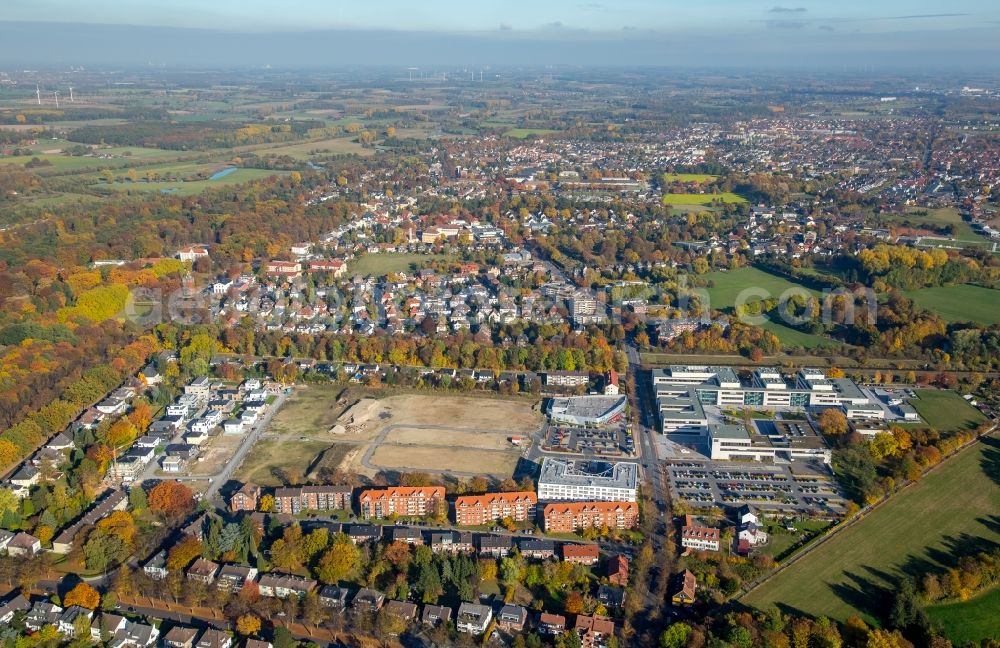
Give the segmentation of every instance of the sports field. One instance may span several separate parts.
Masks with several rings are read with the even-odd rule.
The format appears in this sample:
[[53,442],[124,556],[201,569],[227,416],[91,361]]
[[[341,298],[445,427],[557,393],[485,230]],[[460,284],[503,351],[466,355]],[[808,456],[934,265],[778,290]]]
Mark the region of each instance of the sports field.
[[851,615],[859,615],[871,622],[883,612],[895,579],[902,574],[917,574],[943,569],[953,556],[970,552],[1000,541],[1000,528],[993,521],[1000,507],[1000,440],[991,437],[962,453],[857,522],[839,533],[743,598],[745,603],[762,610],[774,605],[816,616],[822,615],[842,620]]
[[915,391],[919,398],[910,402],[926,423],[931,427],[941,432],[950,433],[974,428],[986,420],[984,415],[973,407],[955,392],[947,390],[940,390],[929,389]]
[[742,203],[747,201],[739,195],[729,192],[715,194],[665,194],[661,200],[663,205],[695,205],[693,206],[707,205],[715,201],[720,201],[724,203]]
[[367,254],[351,260],[348,264],[348,276],[363,275],[383,276],[390,273],[403,272],[410,272],[415,268],[419,269],[428,265],[434,261],[444,261],[452,259],[446,255],[436,255],[409,253],[379,253],[377,254]]
[[671,174],[664,174],[663,179],[666,182],[695,182],[702,183],[711,181],[717,179],[717,175],[691,173],[675,173]]
[[[704,278],[713,282],[713,287],[707,289],[711,302],[710,307],[716,309],[727,309],[733,307],[740,293],[747,288],[752,288],[758,291],[765,290],[767,295],[778,299],[787,289],[803,287],[784,278],[752,267],[745,267],[736,270],[718,271],[705,274]],[[755,294],[747,301],[755,301],[764,297]],[[819,296],[817,291],[805,289],[808,293]]]
[[985,325],[1000,324],[1000,290],[986,288],[970,285],[956,285],[939,287],[925,288],[904,293],[919,306],[937,314],[949,321],[971,321]]

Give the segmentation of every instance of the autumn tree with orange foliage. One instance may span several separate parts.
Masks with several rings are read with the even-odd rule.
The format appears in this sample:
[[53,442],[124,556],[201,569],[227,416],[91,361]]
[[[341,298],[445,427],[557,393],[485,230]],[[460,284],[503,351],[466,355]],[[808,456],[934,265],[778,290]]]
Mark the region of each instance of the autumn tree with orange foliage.
[[193,493],[190,488],[177,481],[160,481],[151,491],[148,498],[150,509],[166,517],[176,518],[181,516],[189,510],[193,503]]
[[66,595],[63,600],[63,606],[67,608],[71,606],[76,605],[92,610],[96,609],[100,602],[100,596],[96,589],[86,583],[81,582],[70,591]]
[[126,511],[114,511],[108,516],[98,521],[96,527],[120,538],[126,545],[132,546],[136,532],[136,527],[132,515]]
[[237,632],[245,636],[251,636],[258,633],[261,628],[261,619],[255,615],[251,614],[247,614],[239,616],[236,623]]
[[203,547],[201,541],[194,537],[188,535],[172,547],[168,553],[166,564],[167,570],[176,570],[184,568],[202,553]]
[[105,438],[108,445],[118,448],[129,446],[137,437],[138,430],[136,428],[128,417],[123,417],[114,422],[109,429]]

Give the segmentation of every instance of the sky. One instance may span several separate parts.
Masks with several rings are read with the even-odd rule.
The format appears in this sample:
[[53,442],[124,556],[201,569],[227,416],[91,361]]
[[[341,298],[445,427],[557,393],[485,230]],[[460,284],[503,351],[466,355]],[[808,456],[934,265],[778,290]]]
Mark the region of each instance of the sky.
[[188,63],[201,56],[256,65],[268,59],[285,66],[302,56],[358,59],[352,63],[440,63],[458,59],[483,63],[538,63],[691,64],[700,60],[708,64],[774,64],[851,62],[884,58],[885,64],[998,66],[1000,57],[1000,0],[572,0],[368,0],[360,3],[335,0],[4,0],[0,22],[0,60],[114,59],[124,57],[163,64]]

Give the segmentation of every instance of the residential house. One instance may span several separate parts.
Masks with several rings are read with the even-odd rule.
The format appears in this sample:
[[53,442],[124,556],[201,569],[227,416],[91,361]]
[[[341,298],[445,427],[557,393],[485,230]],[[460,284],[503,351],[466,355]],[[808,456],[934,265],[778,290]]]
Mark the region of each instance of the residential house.
[[329,608],[341,610],[347,607],[348,589],[333,585],[326,585],[320,590],[318,598],[321,605]]
[[207,584],[214,582],[216,575],[221,567],[216,563],[203,558],[197,558],[186,571],[186,577],[190,580],[201,582]]
[[597,544],[582,544],[566,543],[562,545],[562,557],[565,562],[577,563],[590,566],[596,564],[599,560],[599,549]]
[[258,574],[257,568],[238,565],[225,565],[219,570],[216,582],[218,589],[233,592],[237,592],[243,588],[247,583],[255,581]]
[[625,588],[616,587],[609,585],[603,584],[599,586],[597,594],[597,600],[608,608],[620,608],[623,606],[626,594]]
[[93,611],[78,605],[74,605],[65,609],[60,615],[55,625],[60,634],[66,637],[75,638],[77,625],[79,619],[85,618],[89,620],[93,617]]
[[609,583],[622,587],[628,586],[630,564],[628,558],[622,555],[614,555],[608,559],[606,567],[606,573]]
[[195,645],[195,648],[232,648],[233,642],[232,637],[229,633],[213,628],[208,628],[202,634]]
[[381,527],[367,524],[351,524],[348,529],[347,534],[354,544],[362,544],[377,540],[381,537]]
[[161,550],[149,560],[143,568],[144,573],[151,578],[155,580],[161,580],[166,578],[168,574],[166,566],[167,551]]
[[459,608],[456,617],[456,627],[459,632],[475,635],[483,634],[486,630],[492,618],[492,611],[490,607],[485,605],[463,602]]
[[46,625],[57,625],[64,610],[59,606],[47,601],[35,601],[26,615],[24,622],[27,629],[31,631],[36,632]]
[[303,486],[291,488],[277,488],[274,495],[276,513],[297,514],[305,510],[327,511],[332,510],[351,510],[351,504],[352,488],[347,485],[329,485],[325,486]]
[[509,632],[519,632],[523,630],[527,620],[528,612],[524,607],[517,605],[509,604],[505,604],[498,613],[496,619],[498,627],[502,630]]
[[384,608],[385,613],[391,614],[396,617],[409,623],[416,619],[418,611],[417,605],[411,602],[407,602],[395,600],[390,600],[385,603]]
[[757,510],[749,505],[742,505],[737,512],[737,532],[735,540],[738,554],[747,555],[752,549],[767,543],[769,537],[762,524]]
[[31,606],[30,601],[21,594],[17,594],[8,598],[0,604],[0,624],[9,625],[14,616],[18,612],[30,610]]
[[390,528],[389,535],[390,542],[401,542],[412,545],[420,545],[424,544],[423,535],[420,529],[412,527],[400,526]]
[[681,531],[681,545],[684,549],[699,551],[719,551],[720,547],[720,529],[700,524],[690,515],[685,515],[684,522]]
[[254,484],[246,483],[241,486],[241,488],[234,493],[230,500],[230,508],[232,512],[249,511],[256,511],[261,492],[260,487]]
[[41,543],[39,539],[25,532],[19,532],[7,543],[7,555],[14,557],[20,557],[24,556],[31,557],[37,554],[41,551]]
[[566,618],[561,615],[546,613],[542,612],[539,617],[537,629],[539,634],[552,636],[561,635],[566,629]]
[[434,626],[447,623],[451,620],[452,610],[450,607],[430,604],[426,604],[423,609],[421,620],[422,624],[430,626]]
[[674,605],[690,605],[694,603],[696,599],[697,581],[695,575],[688,570],[685,570],[675,577],[673,589],[671,593],[671,600]]
[[431,533],[430,540],[430,544],[431,550],[435,553],[452,553],[452,554],[472,552],[474,550],[472,533],[467,532],[445,531]]
[[385,595],[378,591],[368,588],[361,588],[355,595],[352,601],[352,607],[357,610],[376,612],[381,609],[385,601]]
[[620,393],[619,380],[619,376],[617,372],[613,370],[609,370],[605,375],[604,395],[617,395]]
[[555,556],[555,542],[548,540],[520,539],[518,544],[521,554],[527,558],[543,560],[551,558]]
[[270,597],[285,598],[294,595],[300,598],[316,588],[317,581],[299,576],[276,573],[262,575],[258,582],[261,595]]
[[481,535],[478,537],[479,547],[479,554],[485,556],[490,556],[496,558],[501,558],[507,556],[511,552],[512,546],[512,540],[511,536],[503,535]]
[[163,637],[163,643],[168,648],[193,648],[199,632],[198,629],[178,625],[172,627]]
[[615,626],[614,622],[609,618],[601,616],[590,616],[581,614],[576,617],[574,629],[580,636],[582,648],[604,648],[607,644],[607,640],[614,634]]
[[74,540],[82,529],[92,526],[115,511],[120,511],[125,509],[128,503],[128,493],[123,490],[112,490],[98,501],[86,514],[71,525],[67,527],[53,539],[52,547],[54,552],[60,554],[66,554],[70,552]]

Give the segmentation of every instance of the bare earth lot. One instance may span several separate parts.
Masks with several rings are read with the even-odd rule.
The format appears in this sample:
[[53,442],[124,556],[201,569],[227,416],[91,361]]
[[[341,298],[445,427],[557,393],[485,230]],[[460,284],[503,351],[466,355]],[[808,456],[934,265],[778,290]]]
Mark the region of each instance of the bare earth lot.
[[509,443],[508,436],[529,434],[541,428],[542,416],[530,401],[430,394],[402,394],[381,398],[374,398],[354,390],[338,405],[337,398],[343,387],[299,386],[275,417],[238,472],[237,479],[267,486],[301,482],[318,476],[321,470],[342,470],[372,477],[382,470],[441,472],[511,476],[522,451]]
[[506,434],[501,433],[473,432],[458,430],[448,430],[395,427],[391,429],[384,440],[384,444],[401,445],[439,445],[443,447],[457,447],[473,449],[502,450],[510,449],[511,445]]
[[452,448],[400,446],[386,444],[378,447],[372,457],[372,464],[388,469],[413,470],[433,472],[447,472],[485,474],[500,477],[508,477],[513,474],[520,452],[516,450],[508,452],[465,449],[456,447]]

